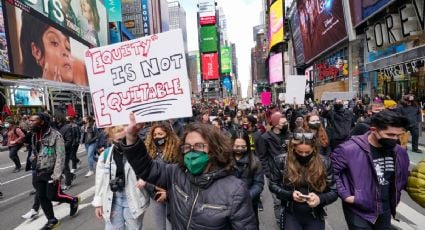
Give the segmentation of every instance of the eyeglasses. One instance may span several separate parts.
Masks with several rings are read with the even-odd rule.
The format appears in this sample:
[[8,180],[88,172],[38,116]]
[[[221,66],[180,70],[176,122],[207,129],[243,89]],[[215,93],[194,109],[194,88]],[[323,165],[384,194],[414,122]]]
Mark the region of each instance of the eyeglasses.
[[298,140],[306,139],[308,140],[312,140],[314,137],[314,133],[293,133],[293,139]]
[[204,151],[205,146],[209,145],[208,144],[200,143],[195,143],[194,145],[186,144],[184,144],[180,146],[180,150],[184,153],[186,153],[193,150],[198,151]]

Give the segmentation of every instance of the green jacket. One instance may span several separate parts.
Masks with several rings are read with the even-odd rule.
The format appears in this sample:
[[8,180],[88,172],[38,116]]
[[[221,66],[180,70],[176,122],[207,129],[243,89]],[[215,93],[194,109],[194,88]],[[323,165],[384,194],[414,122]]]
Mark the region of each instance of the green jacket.
[[425,159],[422,159],[416,166],[409,175],[406,189],[410,197],[416,202],[420,205],[425,208]]

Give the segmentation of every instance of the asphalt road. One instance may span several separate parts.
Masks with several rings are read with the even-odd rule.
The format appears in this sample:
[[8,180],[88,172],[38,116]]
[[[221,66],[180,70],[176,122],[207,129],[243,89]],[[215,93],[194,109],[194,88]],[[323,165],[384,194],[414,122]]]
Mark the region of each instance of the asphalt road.
[[[13,167],[12,163],[8,157],[8,151],[0,151],[0,181],[2,185],[0,189],[4,194],[4,198],[0,200],[0,229],[4,230],[15,229],[24,229],[33,230],[41,228],[44,224],[47,221],[41,211],[39,218],[32,221],[26,221],[20,217],[31,208],[34,196],[28,195],[32,189],[31,180],[31,173],[22,171],[18,173],[12,173]],[[72,218],[69,217],[69,205],[65,204],[55,205],[55,215],[62,220],[60,229],[68,230],[81,229],[103,229],[103,223],[95,218],[94,209],[90,204],[92,200],[94,191],[94,176],[87,178],[83,177],[87,171],[86,154],[81,148],[78,154],[83,163],[81,167],[77,172],[77,178],[72,188],[65,193],[72,195],[79,195],[83,198],[78,215]],[[425,210],[411,200],[405,192],[402,197],[402,201],[398,207],[398,218],[401,222],[393,221],[393,226],[403,229],[425,229]],[[266,187],[262,195],[264,211],[259,212],[260,218],[260,229],[265,229],[269,230],[278,229],[274,217],[272,201],[269,191]],[[340,199],[338,201],[327,207],[326,229],[342,230],[347,229],[341,206]],[[144,229],[150,230],[155,228],[151,211],[148,209],[144,219]],[[419,159],[425,157],[414,153],[409,153],[411,159]],[[26,152],[21,151],[19,154],[21,158],[21,162],[25,162]],[[410,162],[413,164],[418,160]]]

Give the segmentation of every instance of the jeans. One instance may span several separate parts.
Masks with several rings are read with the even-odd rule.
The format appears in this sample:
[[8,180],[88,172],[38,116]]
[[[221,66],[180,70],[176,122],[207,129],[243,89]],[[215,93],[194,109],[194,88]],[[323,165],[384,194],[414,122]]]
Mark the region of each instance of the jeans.
[[285,225],[285,229],[298,230],[325,230],[325,222],[322,218],[318,217],[316,218],[312,216],[314,215],[307,215],[303,214],[303,215],[295,213],[291,213],[287,212],[286,214]]
[[166,204],[163,204],[156,201],[152,199],[150,203],[151,208],[152,207],[155,219],[155,225],[157,230],[161,230],[172,229],[171,226],[170,222],[167,219],[167,208]]
[[105,230],[122,230],[126,229],[133,230],[137,230],[142,229],[144,213],[135,219],[132,215],[130,210],[125,192],[116,192],[114,195],[110,219],[110,222],[105,222]]
[[85,144],[85,148],[88,155],[88,162],[89,170],[92,171],[94,170],[95,155],[96,147],[96,142],[95,142],[91,144]]
[[[32,208],[33,209],[36,211],[38,211],[40,207],[40,203],[39,199],[37,195],[34,195],[34,202]],[[36,185],[37,187],[36,182],[36,170],[32,170],[32,184],[35,190],[36,188],[37,190]]]
[[9,158],[13,161],[15,165],[15,169],[20,169],[21,167],[21,165],[18,153],[19,150],[22,146],[22,144],[20,144],[13,146],[9,147]]
[[408,127],[408,129],[406,130],[410,131],[412,138],[411,136],[412,144],[412,150],[418,150],[418,146],[419,132],[419,126],[417,123],[416,125]]
[[72,165],[72,169],[76,169],[77,167],[77,163],[81,162],[80,161],[77,156],[77,152],[79,147],[79,145],[74,145],[72,146],[71,157]]
[[348,227],[349,230],[388,230],[392,229],[391,222],[391,212],[389,211],[383,213],[379,215],[374,225],[351,211],[349,208],[344,207],[344,204],[343,207],[344,214]]

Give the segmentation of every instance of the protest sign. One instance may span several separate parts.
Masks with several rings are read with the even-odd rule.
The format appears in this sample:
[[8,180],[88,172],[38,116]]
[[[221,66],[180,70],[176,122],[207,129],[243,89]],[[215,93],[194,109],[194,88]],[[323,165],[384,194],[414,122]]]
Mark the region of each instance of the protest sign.
[[286,87],[285,102],[290,104],[294,103],[294,98],[296,104],[304,104],[305,92],[306,80],[305,75],[289,75],[286,81]]
[[261,102],[263,106],[269,106],[271,103],[271,92],[262,92],[261,95]]
[[163,33],[144,37],[120,43],[88,50],[85,54],[85,59],[95,116],[98,127],[104,127],[127,124],[129,123],[129,113],[134,112],[137,122],[146,122],[164,120],[173,118],[188,117],[192,116],[191,100],[184,49],[183,39],[181,30],[173,30]]

